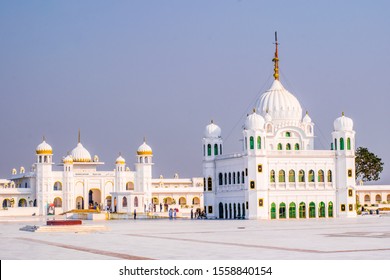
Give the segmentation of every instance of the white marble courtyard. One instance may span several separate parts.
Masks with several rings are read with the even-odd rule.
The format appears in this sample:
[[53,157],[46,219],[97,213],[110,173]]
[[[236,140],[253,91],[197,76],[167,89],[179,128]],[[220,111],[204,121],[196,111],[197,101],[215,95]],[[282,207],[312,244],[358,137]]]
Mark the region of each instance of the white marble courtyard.
[[84,224],[105,225],[110,230],[98,232],[28,232],[18,230],[27,225],[45,225],[45,219],[37,217],[3,218],[0,221],[0,260],[73,260],[77,259],[92,260],[146,259],[165,260],[248,259],[285,260],[289,259],[306,260],[343,259],[341,260],[375,259],[390,260],[390,216],[362,216],[353,219],[274,220],[270,221],[246,220],[191,220],[185,219],[169,220],[165,219],[149,220],[83,221]]

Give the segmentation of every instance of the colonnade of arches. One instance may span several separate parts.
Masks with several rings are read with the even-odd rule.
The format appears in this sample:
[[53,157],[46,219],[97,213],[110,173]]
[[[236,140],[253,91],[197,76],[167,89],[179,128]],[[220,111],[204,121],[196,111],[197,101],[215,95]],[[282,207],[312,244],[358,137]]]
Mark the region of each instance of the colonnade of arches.
[[297,218],[301,219],[310,218],[323,218],[327,217],[329,218],[334,217],[334,207],[333,202],[329,202],[326,206],[325,202],[322,201],[316,206],[315,202],[311,202],[307,204],[305,202],[301,202],[298,204],[294,202],[287,204],[283,202],[277,204],[273,202],[270,207],[270,219],[293,219]]
[[246,216],[246,207],[245,203],[224,203],[220,202],[219,205],[219,216],[218,214],[219,219],[244,219]]
[[[317,171],[317,177],[314,170],[310,170],[309,169],[307,179],[306,176],[306,172],[302,169],[298,171],[298,182],[301,183],[307,182],[312,183],[316,182],[323,183],[325,182],[325,175],[324,170],[321,169]],[[278,171],[277,178],[278,178],[277,182],[281,183],[285,183],[288,179],[288,182],[295,183],[297,178],[296,177],[296,171],[292,169],[286,174],[285,169],[284,171],[283,169]],[[270,182],[275,184],[276,180],[276,174],[275,170],[271,170],[270,173]],[[328,170],[326,175],[326,182],[332,182],[333,178],[332,177],[332,171]],[[288,178],[285,177],[288,175]]]
[[[385,202],[390,203],[390,194],[387,195],[385,200],[385,195],[382,196],[381,194],[376,194],[375,197],[375,203],[382,203],[383,201],[387,201]],[[369,204],[372,203],[371,198],[372,198],[370,194],[366,194],[365,196],[364,194],[364,202],[365,204]]]

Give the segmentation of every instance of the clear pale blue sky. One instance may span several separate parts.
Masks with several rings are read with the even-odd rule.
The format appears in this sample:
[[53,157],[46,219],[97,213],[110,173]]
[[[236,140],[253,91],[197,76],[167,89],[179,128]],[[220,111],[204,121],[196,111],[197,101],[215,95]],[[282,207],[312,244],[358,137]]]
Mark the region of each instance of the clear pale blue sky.
[[241,128],[245,115],[250,112],[260,94],[271,85],[274,30],[279,31],[281,80],[287,89],[296,95],[315,123],[316,148],[328,150],[334,121],[343,111],[354,120],[358,145],[367,147],[383,159],[385,167],[381,183],[390,183],[389,115],[390,91],[389,67],[390,63],[390,1],[127,1],[0,1],[0,93],[1,99],[0,122],[1,143],[0,152],[0,178],[8,177],[13,167],[25,166],[27,170],[35,160],[35,149],[44,134],[54,150],[56,163],[77,145],[77,129],[82,131],[82,142],[92,155],[97,154],[110,171],[120,151],[132,169],[135,161],[135,153],[145,135],[153,149],[155,165],[154,176],[171,177],[176,171],[182,176],[201,176],[202,147],[201,142],[205,125],[212,119],[222,128],[226,153],[240,151]]

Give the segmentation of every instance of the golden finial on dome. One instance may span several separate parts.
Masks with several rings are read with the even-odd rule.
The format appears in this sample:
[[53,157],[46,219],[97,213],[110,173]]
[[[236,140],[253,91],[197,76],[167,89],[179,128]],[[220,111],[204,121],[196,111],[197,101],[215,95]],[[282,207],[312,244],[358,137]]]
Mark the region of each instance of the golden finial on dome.
[[275,32],[275,43],[274,43],[276,48],[275,53],[275,55],[272,61],[274,62],[274,72],[273,77],[274,75],[275,80],[279,80],[279,73],[278,60],[279,62],[278,53],[278,46],[279,44],[277,40],[277,32]]
[[306,115],[308,115],[308,111],[306,111]]
[[342,114],[343,117],[345,115],[343,111]]
[[253,108],[253,113],[256,113],[256,108]]
[[46,139],[44,135],[43,134],[43,139],[42,137],[43,141],[46,141]]
[[78,143],[81,143],[80,128],[78,131]]
[[143,140],[143,142],[146,143],[146,137],[144,135]]

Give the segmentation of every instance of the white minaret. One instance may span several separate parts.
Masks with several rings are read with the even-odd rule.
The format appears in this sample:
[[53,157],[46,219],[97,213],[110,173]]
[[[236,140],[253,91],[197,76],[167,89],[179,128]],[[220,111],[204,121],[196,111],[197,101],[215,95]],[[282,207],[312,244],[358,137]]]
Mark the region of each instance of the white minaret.
[[336,187],[337,191],[336,192],[336,214],[340,217],[356,217],[355,184],[355,132],[353,129],[353,120],[343,115],[334,121],[334,131],[332,132],[333,144],[333,148],[335,152],[335,158],[336,164],[335,168],[336,174],[335,173]]
[[265,143],[266,136],[265,127],[265,119],[254,110],[253,113],[247,116],[243,132],[244,138],[244,153],[246,156],[246,164],[245,169],[247,169],[247,174],[245,182],[246,197],[245,198],[248,203],[248,210],[246,213],[246,218],[255,219],[255,218],[268,219],[268,184],[267,180],[268,168]]
[[117,194],[125,191],[125,186],[126,182],[125,177],[125,166],[126,162],[124,158],[123,158],[120,153],[117,159],[116,158],[115,167],[115,177],[114,190],[115,196],[117,200],[117,209],[115,209],[115,206],[113,202],[111,205],[113,213],[115,210],[121,212],[122,204],[121,202],[123,197]]
[[52,192],[53,185],[52,178],[52,158],[53,154],[52,147],[47,143],[43,137],[43,142],[37,146],[36,151],[36,164],[35,162],[36,170],[36,185],[37,199],[38,211],[39,215],[46,215],[47,213],[48,204],[52,203],[54,201],[49,201],[49,193]]
[[151,184],[152,178],[152,168],[153,164],[152,159],[153,155],[152,150],[150,146],[146,144],[145,138],[143,144],[138,148],[137,153],[137,163],[135,164],[136,172],[136,177],[135,192],[140,192],[144,193],[144,197],[143,204],[148,208],[150,203],[152,203],[152,182]]
[[[63,160],[64,173],[63,174],[63,209],[64,211],[68,211],[74,209],[78,208],[77,207],[75,199],[74,179],[73,166],[73,158],[69,155],[67,155]],[[82,204],[80,207],[83,208]]]
[[217,191],[217,179],[215,162],[215,158],[220,155],[222,155],[223,145],[223,141],[221,137],[221,130],[219,126],[215,124],[212,120],[211,123],[205,127],[204,137],[202,141],[203,147],[203,166],[204,188],[204,203],[206,212],[208,217],[213,218],[218,216],[217,210],[218,202],[215,198]]

